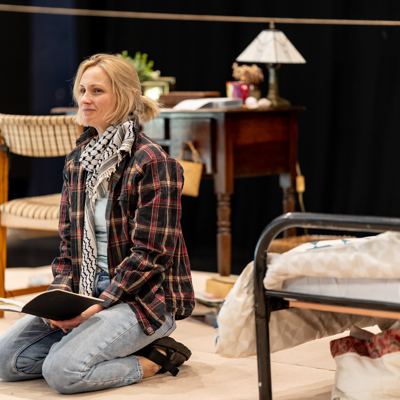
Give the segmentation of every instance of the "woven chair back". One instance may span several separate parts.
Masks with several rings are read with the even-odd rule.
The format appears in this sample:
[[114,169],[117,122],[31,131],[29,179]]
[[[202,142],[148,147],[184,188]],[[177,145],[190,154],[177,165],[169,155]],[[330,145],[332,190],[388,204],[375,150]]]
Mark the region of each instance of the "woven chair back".
[[78,125],[74,122],[73,116],[29,116],[0,114],[0,135],[8,149],[12,153],[24,156],[37,157],[54,157],[65,156],[75,148],[75,142],[82,132],[82,127]]

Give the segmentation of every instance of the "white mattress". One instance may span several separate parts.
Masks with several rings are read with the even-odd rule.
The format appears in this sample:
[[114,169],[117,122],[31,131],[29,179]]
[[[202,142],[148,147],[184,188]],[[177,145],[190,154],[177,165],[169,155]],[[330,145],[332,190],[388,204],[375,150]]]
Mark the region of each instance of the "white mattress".
[[370,299],[400,303],[400,232],[386,232],[372,237],[306,243],[283,254],[269,254],[267,272],[264,282],[265,289],[278,290],[284,290],[349,298]]
[[[254,312],[254,266],[252,261],[244,270],[227,296],[218,314],[216,322],[216,353],[226,357],[248,357],[257,354]],[[270,351],[274,352],[293,347],[312,340],[344,332],[353,325],[360,327],[373,326],[378,322],[372,317],[295,308],[291,308],[272,312],[269,325],[270,337]],[[288,287],[284,286],[284,289],[301,292],[306,291],[318,294],[343,296],[348,291],[354,296],[370,298],[372,293],[384,291],[383,295],[389,298],[392,292],[398,297],[399,280],[393,279],[367,279],[362,283],[367,288],[353,289],[362,285],[357,280],[316,278],[310,280],[310,286],[306,282],[310,278],[290,278]],[[326,281],[327,285],[318,285],[321,280]],[[352,285],[347,285],[344,281],[350,281]],[[384,287],[384,290],[377,290]]]
[[294,292],[298,293],[338,297],[366,300],[382,301],[396,303],[400,303],[400,279],[371,279],[365,278],[361,279],[347,278],[310,277],[303,277],[294,278],[288,279],[283,282],[282,290]]
[[[307,243],[283,254],[268,253],[268,270],[263,282],[266,289],[287,291],[352,299],[369,300],[400,303],[400,232],[386,232],[376,236],[356,239],[348,239]],[[314,339],[340,333],[354,325],[363,327],[375,325],[378,321],[371,317],[295,308],[272,312],[269,325],[270,335],[270,348],[272,352],[289,348]],[[256,353],[256,341],[254,313],[253,263],[247,266],[226,298],[217,318],[218,331],[216,352],[227,357],[245,357]]]

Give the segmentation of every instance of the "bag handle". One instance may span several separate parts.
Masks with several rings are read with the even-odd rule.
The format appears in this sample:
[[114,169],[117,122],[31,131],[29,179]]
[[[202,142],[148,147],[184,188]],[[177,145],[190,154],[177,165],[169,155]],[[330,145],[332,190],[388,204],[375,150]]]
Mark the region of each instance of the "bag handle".
[[192,153],[192,155],[193,161],[196,163],[202,163],[200,158],[196,149],[191,141],[186,141],[188,142],[183,142],[178,160],[183,160],[183,156],[184,148],[188,146]]

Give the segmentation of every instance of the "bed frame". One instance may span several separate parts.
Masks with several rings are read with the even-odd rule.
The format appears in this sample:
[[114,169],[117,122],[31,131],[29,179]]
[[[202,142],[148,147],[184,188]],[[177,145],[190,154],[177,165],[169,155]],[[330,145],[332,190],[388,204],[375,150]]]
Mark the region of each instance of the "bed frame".
[[255,310],[259,391],[259,398],[263,400],[272,400],[271,368],[269,334],[269,318],[272,311],[296,307],[324,311],[373,316],[395,319],[400,319],[400,304],[322,296],[280,291],[264,290],[263,281],[268,267],[266,257],[270,244],[278,234],[287,229],[297,227],[348,231],[369,232],[400,231],[400,218],[393,218],[335,215],[311,213],[288,213],[273,220],[265,229],[261,235],[256,247],[254,260]]

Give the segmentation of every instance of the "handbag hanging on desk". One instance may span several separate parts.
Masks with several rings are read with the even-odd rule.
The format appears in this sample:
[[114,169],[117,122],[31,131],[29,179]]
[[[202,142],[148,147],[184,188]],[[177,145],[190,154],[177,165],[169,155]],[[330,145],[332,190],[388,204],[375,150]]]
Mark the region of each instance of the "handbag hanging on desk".
[[[192,142],[188,141],[183,144],[180,154],[177,160],[180,164],[184,170],[184,184],[182,194],[184,195],[196,197],[199,195],[199,190],[202,173],[203,169],[203,165],[197,151]],[[185,146],[188,146],[191,150],[193,161],[187,161],[182,159]]]

